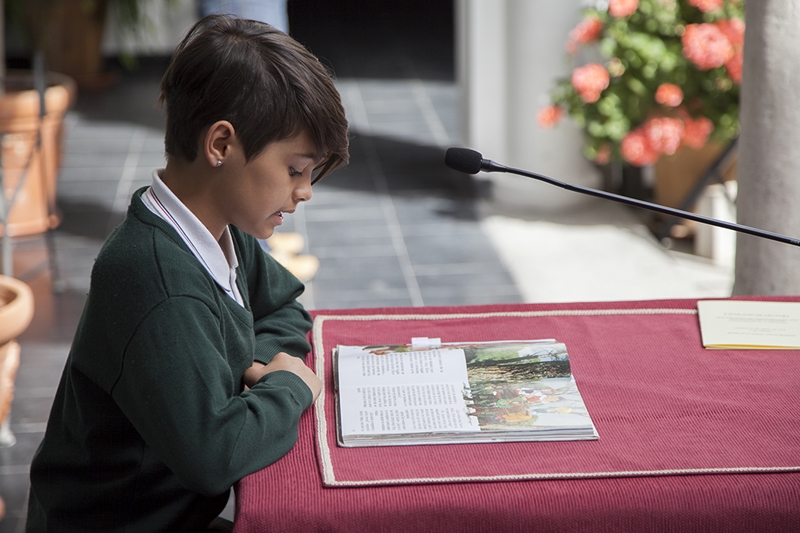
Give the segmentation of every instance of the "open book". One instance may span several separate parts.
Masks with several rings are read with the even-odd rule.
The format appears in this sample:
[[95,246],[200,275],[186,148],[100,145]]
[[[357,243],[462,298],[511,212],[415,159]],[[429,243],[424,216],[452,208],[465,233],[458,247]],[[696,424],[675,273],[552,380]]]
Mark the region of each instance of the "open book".
[[336,385],[338,442],[344,447],[518,441],[544,441],[597,439],[598,435],[572,376],[566,346],[549,340],[458,343],[423,345],[337,346],[333,359]]

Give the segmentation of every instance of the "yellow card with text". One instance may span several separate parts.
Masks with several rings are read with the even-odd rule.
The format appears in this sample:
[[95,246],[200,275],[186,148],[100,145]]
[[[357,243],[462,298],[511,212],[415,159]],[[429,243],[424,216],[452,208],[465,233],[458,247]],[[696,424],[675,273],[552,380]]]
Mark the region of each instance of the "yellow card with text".
[[731,300],[702,300],[697,303],[703,346],[710,349],[800,349],[800,302],[779,302]]

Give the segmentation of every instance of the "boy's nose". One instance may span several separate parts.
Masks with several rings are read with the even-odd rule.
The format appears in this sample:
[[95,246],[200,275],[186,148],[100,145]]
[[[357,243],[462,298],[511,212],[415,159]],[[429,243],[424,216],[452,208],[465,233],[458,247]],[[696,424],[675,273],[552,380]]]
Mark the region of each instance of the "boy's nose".
[[294,198],[298,202],[307,201],[311,199],[312,195],[312,191],[311,180],[310,176],[303,180],[301,184],[299,184],[295,190]]

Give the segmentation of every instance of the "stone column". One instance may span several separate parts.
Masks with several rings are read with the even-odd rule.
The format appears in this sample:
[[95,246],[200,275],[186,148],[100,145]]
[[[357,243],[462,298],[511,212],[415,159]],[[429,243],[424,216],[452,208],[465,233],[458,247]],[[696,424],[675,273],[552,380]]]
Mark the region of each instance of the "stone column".
[[[740,114],[741,127],[737,173],[739,191],[737,205],[738,221],[743,224],[800,238],[800,105],[800,11],[793,0],[759,0],[746,2],[746,26]],[[734,290],[735,295],[770,294],[800,295],[800,248],[739,233],[737,237],[736,272]]]
[[507,91],[506,50],[506,0],[457,0],[455,4],[456,28],[456,75],[460,93],[459,108],[461,131],[466,146],[480,151],[487,157],[499,161],[507,159],[506,96]]
[[[555,85],[555,80],[570,75],[571,67],[564,45],[570,31],[581,19],[582,0],[565,0],[557,2],[536,2],[528,0],[456,0],[457,73],[461,95],[462,134],[466,145],[496,162],[548,175],[554,179],[584,186],[598,187],[600,174],[582,155],[582,137],[579,129],[566,118],[554,129],[543,129],[536,124],[538,110],[549,102],[549,94]],[[480,174],[493,180],[496,200],[538,209],[556,210],[582,203],[587,197],[524,178],[501,174]]]

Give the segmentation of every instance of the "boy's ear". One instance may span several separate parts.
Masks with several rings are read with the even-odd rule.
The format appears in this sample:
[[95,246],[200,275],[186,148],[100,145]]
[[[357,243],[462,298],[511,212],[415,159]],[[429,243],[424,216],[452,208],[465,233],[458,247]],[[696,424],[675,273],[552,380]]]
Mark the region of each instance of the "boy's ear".
[[234,127],[229,121],[222,120],[216,122],[210,126],[205,135],[203,140],[202,151],[203,156],[210,166],[215,167],[223,165],[225,161],[232,153],[234,146],[237,142]]

